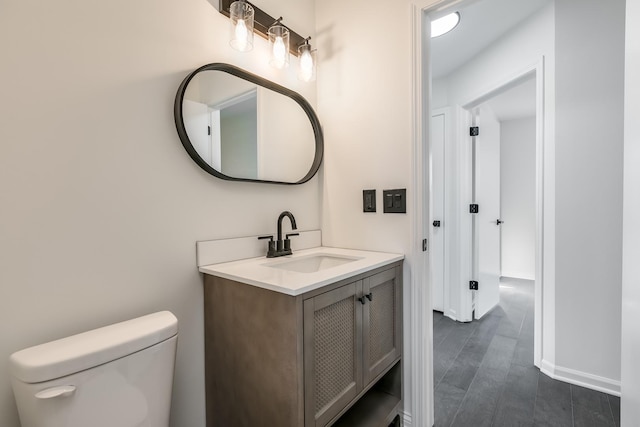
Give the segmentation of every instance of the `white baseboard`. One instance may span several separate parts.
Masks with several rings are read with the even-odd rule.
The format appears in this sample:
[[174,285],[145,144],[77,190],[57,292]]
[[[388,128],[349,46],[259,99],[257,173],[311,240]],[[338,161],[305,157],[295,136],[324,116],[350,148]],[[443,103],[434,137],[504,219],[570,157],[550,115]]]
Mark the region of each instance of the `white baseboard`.
[[501,273],[500,277],[506,279],[512,279],[521,280],[534,281],[535,279],[535,275],[533,274],[529,274],[518,272],[508,272],[504,273]]
[[402,424],[403,427],[412,427],[412,418],[411,414],[403,411],[399,414],[401,415],[403,421]]
[[521,281],[534,282],[535,279],[532,275],[531,277],[523,275],[501,275],[499,280],[510,280]]
[[455,321],[457,321],[457,316],[456,311],[451,309],[447,309],[444,313],[445,316]]
[[554,379],[575,385],[598,391],[619,397],[621,394],[621,382],[603,377],[555,365],[545,360],[542,360],[541,367],[541,372]]

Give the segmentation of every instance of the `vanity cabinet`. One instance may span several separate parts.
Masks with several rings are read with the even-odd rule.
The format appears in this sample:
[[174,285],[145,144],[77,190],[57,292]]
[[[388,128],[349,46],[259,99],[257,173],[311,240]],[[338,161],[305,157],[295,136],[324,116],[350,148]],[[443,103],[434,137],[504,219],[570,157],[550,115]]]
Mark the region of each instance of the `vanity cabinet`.
[[402,260],[299,295],[294,296],[211,275],[205,275],[204,295],[205,303],[205,367],[207,426],[276,426],[280,427],[369,426],[387,427],[398,413],[401,405],[402,365]]
[[325,426],[341,412],[362,390],[368,386],[400,357],[401,346],[400,290],[395,269],[390,269],[304,300],[304,357],[305,379],[305,426]]

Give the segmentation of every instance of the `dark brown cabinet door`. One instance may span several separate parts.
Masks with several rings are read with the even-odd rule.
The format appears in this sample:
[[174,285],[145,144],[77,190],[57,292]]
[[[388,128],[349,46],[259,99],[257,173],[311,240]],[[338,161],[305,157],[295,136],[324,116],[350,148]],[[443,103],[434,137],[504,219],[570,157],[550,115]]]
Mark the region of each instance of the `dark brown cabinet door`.
[[398,282],[399,275],[395,269],[390,269],[364,279],[363,284],[363,295],[367,298],[366,304],[362,306],[363,312],[363,364],[364,386],[368,384],[394,362],[401,354],[401,286]]
[[324,426],[344,408],[362,390],[362,337],[361,333],[362,321],[362,303],[358,299],[362,293],[362,281],[358,281],[314,297],[304,301],[304,348],[305,390],[305,426]]

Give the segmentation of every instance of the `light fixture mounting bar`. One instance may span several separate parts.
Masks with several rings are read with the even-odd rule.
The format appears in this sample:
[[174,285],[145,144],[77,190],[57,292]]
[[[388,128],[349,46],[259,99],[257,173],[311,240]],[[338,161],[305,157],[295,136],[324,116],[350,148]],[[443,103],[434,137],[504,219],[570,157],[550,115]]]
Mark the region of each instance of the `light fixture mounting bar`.
[[[268,30],[277,20],[256,6],[252,3],[247,1],[247,3],[253,7],[254,11],[254,32],[258,34],[262,37],[268,40]],[[279,23],[289,30],[290,38],[290,43],[289,50],[292,55],[299,57],[298,46],[305,43],[305,39],[286,25]],[[230,5],[236,0],[220,0],[219,7],[219,12],[228,17],[230,16]]]

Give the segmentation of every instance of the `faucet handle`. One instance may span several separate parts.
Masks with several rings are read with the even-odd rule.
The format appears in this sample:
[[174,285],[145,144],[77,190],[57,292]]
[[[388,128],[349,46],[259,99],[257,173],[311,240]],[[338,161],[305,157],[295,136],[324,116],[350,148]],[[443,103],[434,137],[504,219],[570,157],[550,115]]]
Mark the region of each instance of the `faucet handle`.
[[283,248],[285,252],[291,253],[291,242],[289,238],[293,236],[297,236],[300,234],[298,233],[287,233],[285,238]]
[[276,243],[273,239],[273,235],[263,235],[265,236],[260,236],[259,235],[258,240],[269,239],[268,246],[267,257],[270,258],[274,257],[276,253]]

